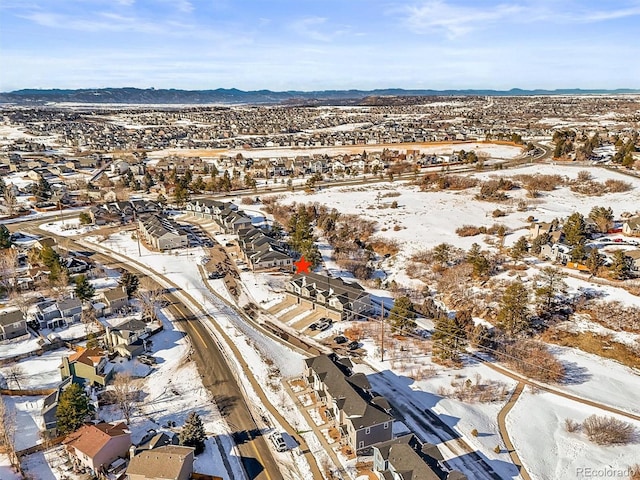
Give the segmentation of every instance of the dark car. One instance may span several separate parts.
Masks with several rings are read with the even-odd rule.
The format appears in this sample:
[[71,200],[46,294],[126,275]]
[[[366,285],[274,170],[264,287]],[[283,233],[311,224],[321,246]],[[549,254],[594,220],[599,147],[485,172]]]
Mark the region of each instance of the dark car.
[[351,341],[347,346],[349,350],[355,350],[359,348],[360,348],[360,346],[359,342],[355,341]]
[[315,322],[311,324],[307,327],[311,330],[315,330],[317,329],[320,322]]
[[338,344],[343,344],[347,342],[348,340],[345,336],[341,335],[334,337],[334,341]]

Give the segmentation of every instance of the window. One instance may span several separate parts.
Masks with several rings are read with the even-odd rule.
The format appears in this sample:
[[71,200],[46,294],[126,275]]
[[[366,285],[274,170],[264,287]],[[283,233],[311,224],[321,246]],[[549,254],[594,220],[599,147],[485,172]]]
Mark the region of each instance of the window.
[[389,425],[388,422],[386,422],[383,424],[383,428],[385,429],[388,429]]
[[359,445],[358,448],[360,449],[364,448],[364,441],[360,441],[358,445]]
[[366,427],[365,430],[365,434],[368,435],[370,434],[370,427]]

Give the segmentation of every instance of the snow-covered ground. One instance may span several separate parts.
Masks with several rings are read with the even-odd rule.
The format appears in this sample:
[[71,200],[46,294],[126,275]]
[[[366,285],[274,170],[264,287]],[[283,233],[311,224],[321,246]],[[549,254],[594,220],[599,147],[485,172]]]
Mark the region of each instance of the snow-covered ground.
[[[592,414],[618,417],[585,405],[575,403],[548,393],[534,393],[527,387],[507,417],[506,422],[513,443],[528,473],[536,480],[586,478],[616,478],[625,479],[629,477],[628,473],[587,475],[585,470],[617,472],[627,470],[640,459],[640,448],[638,440],[628,445],[618,446],[600,446],[590,442],[584,433],[578,432],[570,433],[565,430],[565,418],[580,422]],[[640,433],[640,422],[631,422]],[[620,420],[629,421],[621,416]]]
[[0,454],[0,479],[5,480],[20,480],[21,476],[14,472],[11,466],[8,456],[5,454]]
[[50,232],[56,235],[65,236],[76,236],[88,233],[99,227],[92,225],[81,225],[77,218],[73,218],[54,222],[50,222],[39,225],[40,229]]
[[[48,389],[55,388],[61,380],[60,374],[58,368],[61,364],[62,358],[73,353],[73,351],[65,348],[47,352],[39,356],[34,356],[21,360],[15,364],[20,368],[21,374],[18,376],[20,389]],[[4,377],[8,379],[8,382],[13,388],[18,387],[12,381],[9,373],[12,366],[5,365],[0,367],[0,371]]]

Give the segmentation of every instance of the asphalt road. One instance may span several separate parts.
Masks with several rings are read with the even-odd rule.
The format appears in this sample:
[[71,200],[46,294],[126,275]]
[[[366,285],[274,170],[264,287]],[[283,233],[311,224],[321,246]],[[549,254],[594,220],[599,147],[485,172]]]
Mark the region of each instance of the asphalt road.
[[[180,326],[190,338],[193,351],[191,358],[195,361],[204,386],[210,391],[218,408],[233,431],[233,436],[245,470],[249,479],[264,480],[282,480],[283,476],[267,442],[253,418],[240,388],[226,360],[208,331],[187,307],[172,292],[165,295]],[[41,219],[7,225],[11,231],[21,231],[56,238],[57,242],[64,240],[72,248],[83,251],[84,247],[75,244],[74,240],[67,237],[61,237],[39,229],[38,224],[44,223]],[[141,278],[147,276],[131,265],[113,259],[100,253],[93,253],[92,258],[113,268],[124,268],[136,274]]]

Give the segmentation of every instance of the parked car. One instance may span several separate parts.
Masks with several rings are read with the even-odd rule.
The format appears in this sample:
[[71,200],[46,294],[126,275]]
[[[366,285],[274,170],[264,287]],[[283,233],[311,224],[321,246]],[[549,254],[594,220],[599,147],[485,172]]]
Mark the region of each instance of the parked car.
[[208,276],[209,279],[219,279],[224,277],[224,275],[220,272],[210,272]]
[[287,446],[285,441],[280,432],[273,432],[269,437],[269,438],[278,452],[283,452],[287,450]]
[[344,336],[343,335],[339,335],[334,338],[334,341],[338,344],[342,344],[347,343],[348,339]]
[[139,362],[145,364],[149,366],[155,365],[157,363],[155,358],[153,356],[145,354],[142,354],[137,357]]
[[317,330],[322,331],[328,330],[331,327],[332,323],[333,322],[319,322],[316,327]]
[[317,330],[320,323],[321,322],[315,322],[311,324],[307,327],[311,330]]
[[347,346],[349,350],[355,350],[359,348],[360,346],[359,342],[355,341],[351,341]]

